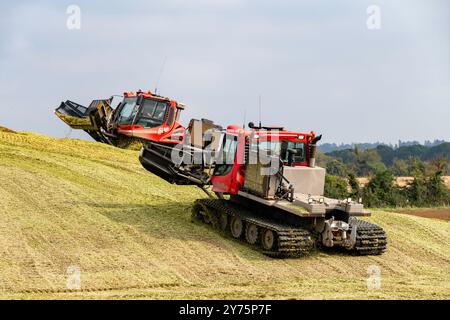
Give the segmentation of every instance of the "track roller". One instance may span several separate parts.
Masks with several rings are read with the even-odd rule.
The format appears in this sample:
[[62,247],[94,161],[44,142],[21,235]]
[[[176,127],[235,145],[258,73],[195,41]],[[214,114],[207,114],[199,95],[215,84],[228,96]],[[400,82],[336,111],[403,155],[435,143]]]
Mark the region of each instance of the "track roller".
[[243,222],[241,218],[237,216],[233,216],[231,219],[230,224],[230,229],[231,233],[234,238],[238,239],[242,237],[244,232],[244,226]]
[[252,245],[253,245],[257,244],[258,240],[259,232],[258,228],[255,224],[249,223],[246,224],[245,238],[248,243]]
[[261,242],[264,249],[269,251],[274,249],[276,245],[276,237],[273,231],[268,229],[264,229],[261,236]]
[[292,257],[308,254],[314,248],[314,241],[312,235],[308,230],[279,223],[267,217],[262,217],[249,211],[248,209],[242,206],[223,199],[197,199],[193,208],[193,217],[201,216],[200,221],[213,226],[215,228],[230,233],[233,238],[246,242],[254,248],[259,250],[266,255],[279,258]]

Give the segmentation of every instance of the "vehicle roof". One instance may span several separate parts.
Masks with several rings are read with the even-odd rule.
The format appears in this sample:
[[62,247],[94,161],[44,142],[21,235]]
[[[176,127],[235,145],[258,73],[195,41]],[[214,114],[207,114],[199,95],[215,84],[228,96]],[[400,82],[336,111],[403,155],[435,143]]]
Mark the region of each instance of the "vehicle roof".
[[145,92],[141,90],[139,90],[135,92],[130,91],[126,92],[124,92],[124,98],[136,97],[140,97],[149,98],[161,101],[169,102],[172,106],[175,106],[180,109],[185,109],[185,105],[169,98],[154,94],[149,90]]
[[243,129],[241,126],[232,125],[227,127],[227,132],[232,133],[238,134],[253,135],[258,135],[257,139],[258,138],[264,138],[268,139],[277,137],[278,139],[289,138],[293,138],[300,137],[299,139],[307,138],[311,138],[315,137],[315,131],[308,132],[290,131],[280,127],[279,126],[280,130],[276,129],[267,130],[265,129]]

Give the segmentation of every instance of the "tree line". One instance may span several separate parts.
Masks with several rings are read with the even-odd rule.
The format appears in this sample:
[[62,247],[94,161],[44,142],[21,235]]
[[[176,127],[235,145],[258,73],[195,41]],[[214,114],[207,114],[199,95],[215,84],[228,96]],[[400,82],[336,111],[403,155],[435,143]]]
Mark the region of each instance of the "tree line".
[[[411,206],[422,207],[445,206],[450,205],[450,191],[446,186],[442,177],[449,174],[450,144],[446,143],[434,147],[410,146],[395,149],[385,146],[380,146],[376,148],[363,150],[356,148],[324,154],[320,153],[318,157],[318,164],[327,169],[325,188],[325,196],[341,199],[350,198],[361,199],[367,207],[400,207]],[[398,186],[395,182],[395,176],[409,176],[414,179],[405,186]],[[356,177],[368,177],[369,181],[365,186],[361,187]]]

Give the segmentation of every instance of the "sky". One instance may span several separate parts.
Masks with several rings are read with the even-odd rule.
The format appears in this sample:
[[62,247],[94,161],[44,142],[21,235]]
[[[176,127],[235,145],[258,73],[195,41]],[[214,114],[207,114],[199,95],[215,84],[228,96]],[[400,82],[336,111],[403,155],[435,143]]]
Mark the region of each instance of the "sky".
[[[71,131],[52,113],[62,100],[69,99],[85,105],[94,99],[106,98],[123,92],[158,88],[158,93],[188,105],[181,119],[186,125],[190,118],[209,118],[222,125],[258,121],[259,95],[262,102],[262,122],[266,125],[281,125],[296,131],[313,131],[323,134],[323,142],[381,142],[394,143],[400,140],[450,140],[450,2],[445,0],[336,0],[332,1],[244,0],[62,1],[0,1],[0,125],[18,130],[39,132],[57,137],[72,137],[90,139],[86,133]],[[74,16],[66,11],[71,4],[80,8],[80,29],[69,29],[66,22]],[[379,14],[374,17],[373,4]]]

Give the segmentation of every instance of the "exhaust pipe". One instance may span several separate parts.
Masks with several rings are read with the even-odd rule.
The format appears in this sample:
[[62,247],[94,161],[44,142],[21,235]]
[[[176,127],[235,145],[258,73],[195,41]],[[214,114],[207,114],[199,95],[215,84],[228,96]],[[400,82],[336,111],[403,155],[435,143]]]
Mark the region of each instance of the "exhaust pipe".
[[310,155],[309,163],[309,167],[314,168],[316,164],[316,153],[317,147],[316,143],[321,140],[322,136],[323,135],[319,135],[319,136],[313,138],[310,145],[309,150],[309,157]]

